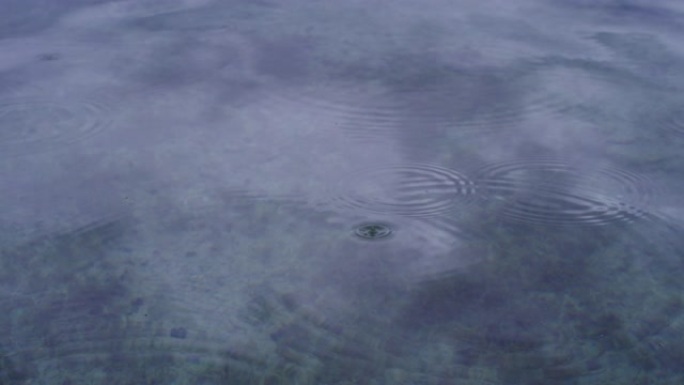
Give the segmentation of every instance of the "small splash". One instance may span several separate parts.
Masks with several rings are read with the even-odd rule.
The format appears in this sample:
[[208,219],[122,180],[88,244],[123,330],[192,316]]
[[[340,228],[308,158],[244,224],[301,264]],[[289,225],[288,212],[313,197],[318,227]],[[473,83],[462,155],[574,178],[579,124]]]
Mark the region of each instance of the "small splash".
[[366,223],[356,227],[354,230],[354,233],[357,237],[365,239],[374,240],[386,238],[392,235],[393,231],[389,225],[382,223]]

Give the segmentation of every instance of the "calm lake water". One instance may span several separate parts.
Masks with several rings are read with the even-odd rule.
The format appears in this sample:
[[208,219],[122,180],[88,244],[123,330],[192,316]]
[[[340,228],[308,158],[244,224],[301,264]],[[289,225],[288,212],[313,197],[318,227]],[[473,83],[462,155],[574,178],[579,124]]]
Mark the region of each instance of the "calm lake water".
[[124,0],[1,0],[0,13],[0,384],[63,385],[123,384],[262,385],[632,385],[684,383],[684,4],[680,1],[612,0],[391,0]]

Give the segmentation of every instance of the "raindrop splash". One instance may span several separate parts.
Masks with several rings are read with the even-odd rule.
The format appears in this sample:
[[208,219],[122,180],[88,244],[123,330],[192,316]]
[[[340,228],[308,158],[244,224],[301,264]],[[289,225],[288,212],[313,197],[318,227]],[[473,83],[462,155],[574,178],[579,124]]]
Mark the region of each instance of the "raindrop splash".
[[390,236],[393,232],[390,226],[382,223],[366,223],[356,227],[354,230],[354,234],[358,237],[365,239],[372,240],[376,240],[386,238]]

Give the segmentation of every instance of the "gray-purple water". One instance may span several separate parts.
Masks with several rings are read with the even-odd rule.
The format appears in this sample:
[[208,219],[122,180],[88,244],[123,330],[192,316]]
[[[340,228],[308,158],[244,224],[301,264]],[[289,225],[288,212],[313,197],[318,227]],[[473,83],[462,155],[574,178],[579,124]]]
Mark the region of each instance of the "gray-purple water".
[[413,0],[0,0],[0,385],[244,385],[678,385],[684,383],[684,42],[684,3],[673,0]]

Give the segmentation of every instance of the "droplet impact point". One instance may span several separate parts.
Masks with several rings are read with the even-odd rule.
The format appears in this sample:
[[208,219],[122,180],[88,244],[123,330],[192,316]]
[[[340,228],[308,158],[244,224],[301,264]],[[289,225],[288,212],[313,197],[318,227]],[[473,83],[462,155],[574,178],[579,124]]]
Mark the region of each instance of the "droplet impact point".
[[354,234],[359,237],[365,239],[373,240],[386,238],[392,234],[392,229],[388,225],[380,223],[367,223],[357,226],[354,231]]

